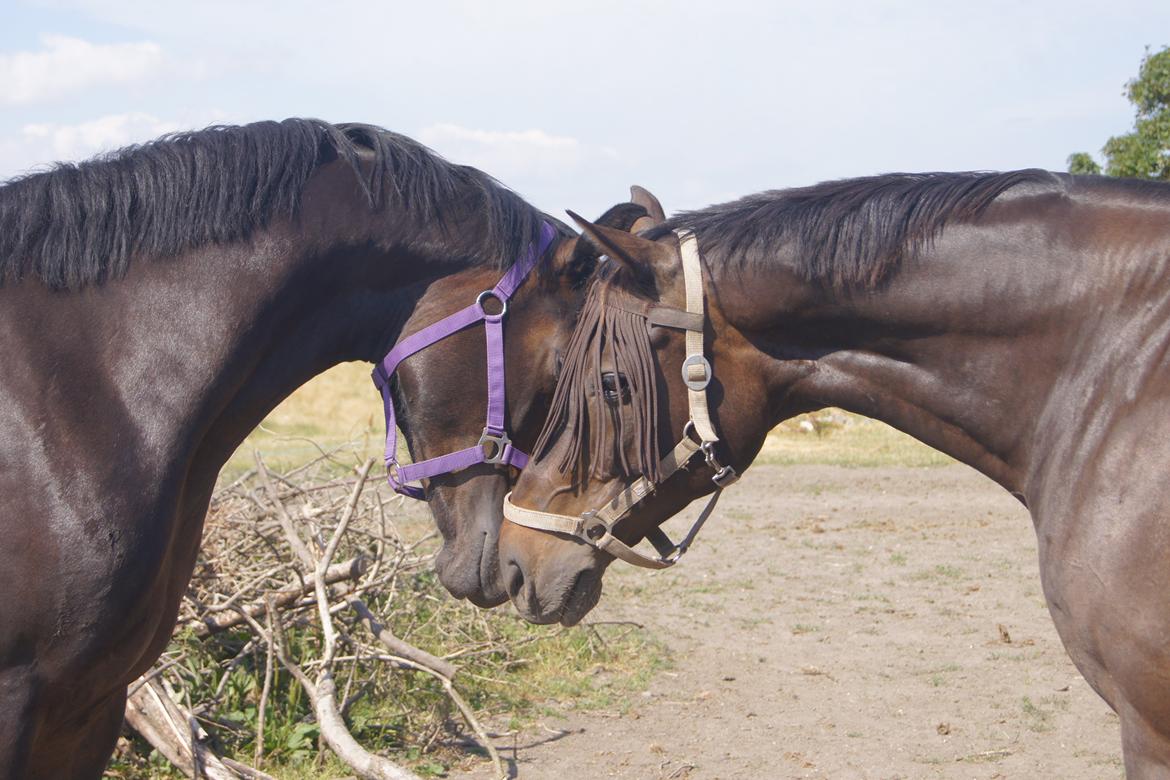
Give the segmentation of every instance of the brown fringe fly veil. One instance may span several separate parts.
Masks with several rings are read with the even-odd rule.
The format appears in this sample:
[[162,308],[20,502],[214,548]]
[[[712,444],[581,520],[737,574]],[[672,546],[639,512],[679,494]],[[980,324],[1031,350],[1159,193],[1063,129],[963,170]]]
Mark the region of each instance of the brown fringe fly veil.
[[[614,274],[599,273],[593,282],[569,343],[547,421],[535,448],[537,460],[546,456],[560,434],[574,437],[557,466],[562,473],[570,468],[586,482],[591,477],[603,477],[618,465],[624,477],[640,473],[655,483],[658,479],[657,419],[658,415],[656,369],[644,303],[612,283]],[[625,380],[624,386],[619,380],[616,399],[607,399],[602,385],[603,363],[607,360],[612,371]],[[637,462],[632,465],[625,444],[629,437]],[[615,465],[614,450],[618,453]]]

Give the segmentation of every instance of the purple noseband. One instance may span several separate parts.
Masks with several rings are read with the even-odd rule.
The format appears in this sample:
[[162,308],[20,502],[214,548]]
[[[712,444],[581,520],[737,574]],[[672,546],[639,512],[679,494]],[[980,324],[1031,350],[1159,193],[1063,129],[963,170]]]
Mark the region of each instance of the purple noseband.
[[[510,298],[529,275],[551,243],[556,233],[550,224],[543,223],[538,244],[530,246],[493,288],[482,292],[470,306],[424,328],[399,342],[373,370],[373,380],[383,399],[387,429],[385,456],[389,483],[397,493],[425,501],[424,490],[406,483],[460,470],[479,463],[511,465],[521,470],[528,462],[528,455],[513,447],[504,426],[505,406],[505,377],[503,331],[502,327]],[[389,380],[401,361],[448,336],[480,321],[484,322],[487,354],[487,409],[486,424],[476,445],[414,464],[398,464],[396,456],[397,444],[396,421]],[[489,297],[499,301],[502,309],[496,314],[487,314],[483,305]]]

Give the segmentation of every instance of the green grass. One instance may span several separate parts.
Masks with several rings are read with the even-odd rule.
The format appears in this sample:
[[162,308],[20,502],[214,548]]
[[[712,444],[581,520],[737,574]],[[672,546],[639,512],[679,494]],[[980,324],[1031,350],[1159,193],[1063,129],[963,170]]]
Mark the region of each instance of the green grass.
[[1022,710],[1027,728],[1037,733],[1049,731],[1053,728],[1052,721],[1055,711],[1033,702],[1028,696],[1022,698]]
[[916,580],[954,580],[961,579],[964,575],[961,569],[947,564],[939,564],[930,569],[921,570],[911,575],[909,579]]
[[[584,625],[568,628],[529,625],[509,610],[482,611],[450,598],[430,571],[414,574],[392,598],[371,602],[370,607],[386,617],[390,630],[416,646],[440,655],[453,646],[488,649],[452,659],[461,669],[454,682],[481,719],[495,728],[523,729],[542,717],[562,715],[570,710],[626,712],[632,705],[634,693],[645,689],[653,675],[671,664],[664,646],[642,629],[629,625]],[[427,745],[437,727],[462,731],[461,722],[439,682],[426,674],[392,669],[377,660],[345,664],[337,674],[341,691],[351,677],[365,693],[347,712],[347,722],[355,737],[369,749],[384,752],[423,776],[446,775],[453,767],[483,758],[443,738]],[[256,745],[257,704],[264,680],[264,653],[240,654],[251,634],[241,629],[200,640],[190,633],[177,635],[167,653],[181,659],[170,671],[181,679],[193,702],[209,700],[222,687],[215,709],[217,722],[203,724],[211,731],[222,754],[251,765]],[[277,777],[319,780],[353,775],[320,745],[320,734],[303,688],[277,667],[266,720],[263,770]],[[129,754],[116,759],[107,772],[107,778],[176,778],[181,776],[139,739],[134,739]],[[311,624],[291,627],[284,634],[293,658],[312,658],[319,652],[320,634]]]

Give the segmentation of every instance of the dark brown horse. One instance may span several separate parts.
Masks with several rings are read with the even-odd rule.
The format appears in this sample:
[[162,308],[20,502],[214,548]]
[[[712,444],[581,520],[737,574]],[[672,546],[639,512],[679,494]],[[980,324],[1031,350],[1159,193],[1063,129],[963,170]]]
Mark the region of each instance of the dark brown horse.
[[[471,303],[538,239],[548,218],[476,169],[451,165],[407,138],[372,127],[291,120],[178,135],[77,166],[65,165],[0,186],[0,718],[0,778],[98,778],[120,728],[127,684],[148,668],[168,642],[199,545],[202,523],[219,468],[252,428],[289,392],[330,366],[346,360],[378,361],[396,341]],[[508,390],[505,425],[518,445],[531,449],[554,384],[558,349],[565,342],[596,254],[560,225],[544,258],[510,303],[504,323]],[[404,362],[395,378],[394,398],[412,455],[426,457],[474,445],[485,421],[485,350],[482,329],[467,328]],[[483,464],[431,480],[425,487],[444,542],[436,567],[452,593],[486,606],[504,601],[495,556],[501,499],[515,473]],[[624,228],[646,211],[631,204],[612,210],[606,222]]]
[[[1044,593],[1059,634],[1080,672],[1119,715],[1127,774],[1134,778],[1170,778],[1170,342],[1170,186],[1024,171],[1004,174],[891,175],[763,194],[681,216],[639,238],[594,226],[586,230],[612,259],[580,321],[603,322],[590,309],[642,312],[641,342],[598,327],[569,348],[595,355],[564,375],[539,459],[521,475],[511,500],[517,507],[557,518],[584,516],[578,537],[504,523],[500,553],[511,598],[523,615],[544,622],[576,622],[598,599],[602,571],[614,559],[594,546],[606,531],[594,514],[680,438],[693,412],[681,375],[687,319],[675,314],[676,326],[652,324],[651,306],[683,307],[682,243],[671,228],[694,230],[707,297],[702,348],[714,371],[705,391],[717,440],[709,441],[713,463],[746,469],[773,425],[797,413],[833,405],[878,418],[980,470],[1024,502],[1034,518]],[[715,489],[712,469],[696,456],[610,528],[619,541],[634,543],[692,500]],[[632,374],[645,373],[648,359],[654,381],[639,389]],[[698,361],[687,378],[704,384]],[[646,435],[658,451],[646,455]],[[656,393],[649,404],[636,393]]]

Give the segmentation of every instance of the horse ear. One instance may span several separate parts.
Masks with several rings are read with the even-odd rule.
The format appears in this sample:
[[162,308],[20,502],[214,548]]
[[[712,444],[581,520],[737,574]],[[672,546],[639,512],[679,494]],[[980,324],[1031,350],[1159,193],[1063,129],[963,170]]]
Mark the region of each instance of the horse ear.
[[[591,274],[602,251],[589,241],[577,239],[574,244],[571,251],[557,264],[562,273],[574,281],[583,280]],[[605,226],[623,232],[634,230],[639,222],[647,218],[647,209],[642,205],[631,202],[617,204],[609,209],[597,220],[596,224]]]
[[636,234],[654,227],[658,224],[649,216],[645,216],[638,219],[631,227],[629,232]]
[[659,200],[650,192],[646,189],[638,185],[630,186],[631,202],[644,207],[649,217],[653,219],[655,224],[660,224],[666,220],[665,212]]
[[651,228],[663,223],[666,219],[664,210],[659,201],[654,195],[644,188],[638,185],[632,185],[630,189],[631,197],[631,202],[645,208],[647,214],[639,219],[630,227],[630,232],[637,233]]
[[568,215],[581,227],[585,239],[616,263],[627,267],[638,276],[644,276],[647,271],[653,272],[653,268],[673,264],[674,259],[670,248],[664,244],[639,237],[631,233],[588,222],[572,211],[567,210]]

